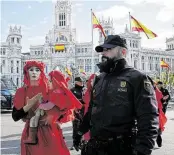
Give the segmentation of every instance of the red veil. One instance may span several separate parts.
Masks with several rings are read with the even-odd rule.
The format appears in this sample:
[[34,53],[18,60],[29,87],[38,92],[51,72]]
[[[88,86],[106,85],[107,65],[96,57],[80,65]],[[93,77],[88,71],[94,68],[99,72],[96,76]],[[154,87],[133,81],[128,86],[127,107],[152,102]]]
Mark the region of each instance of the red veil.
[[81,109],[82,106],[80,102],[72,93],[68,88],[67,80],[63,74],[59,71],[55,70],[51,72],[50,71],[49,75],[52,80],[54,90],[49,93],[49,101],[53,103],[59,107],[59,108],[63,110],[63,109],[67,109],[66,112],[66,116],[65,114],[64,118],[60,121],[66,123],[64,122],[72,121],[73,118],[74,120],[73,113],[73,109]]

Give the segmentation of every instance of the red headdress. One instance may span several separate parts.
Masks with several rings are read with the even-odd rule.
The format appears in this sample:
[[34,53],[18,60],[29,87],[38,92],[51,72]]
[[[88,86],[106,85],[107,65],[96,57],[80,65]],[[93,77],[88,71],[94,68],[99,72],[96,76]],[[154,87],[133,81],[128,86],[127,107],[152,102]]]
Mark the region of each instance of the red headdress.
[[46,95],[48,91],[47,82],[48,84],[48,79],[47,79],[45,74],[44,72],[45,64],[43,62],[37,61],[27,61],[24,67],[24,79],[23,81],[26,86],[30,87],[30,83],[29,72],[28,73],[29,68],[34,67],[38,67],[40,70],[41,71],[40,76],[38,80],[38,83],[41,88],[42,86],[44,91],[45,89],[46,94],[42,94],[46,97],[43,98],[47,97],[44,95]]
[[52,80],[53,84],[53,88],[56,89],[57,87],[58,85],[59,87],[59,83],[61,83],[65,84],[66,87],[68,87],[67,81],[64,74],[63,75],[60,71],[56,70],[53,70],[55,71],[51,71],[49,74],[49,75]]
[[35,61],[27,61],[24,67],[24,79],[23,81],[26,86],[30,86],[30,81],[28,69],[32,67],[38,67],[40,69],[41,73],[38,81],[40,86],[40,84],[45,84],[43,85],[47,84],[47,79],[44,73],[45,64],[43,62]]
[[[48,94],[47,79],[44,73],[44,69],[45,65],[41,62],[35,61],[27,61],[24,67],[24,80],[23,80],[25,88],[27,88],[27,91],[24,91],[24,87],[18,89],[15,95],[14,100],[14,106],[18,109],[19,109],[24,106],[26,102],[25,99],[28,95],[28,97],[30,96],[31,98],[32,94],[31,96],[31,91],[33,92],[30,82],[29,71],[28,73],[29,68],[34,67],[38,67],[40,70],[41,71],[40,76],[38,82],[39,85],[38,86],[35,90],[38,90],[38,93],[42,92],[44,100],[46,101],[48,98],[47,99]],[[37,95],[36,93],[35,95]]]
[[[51,92],[50,94],[50,98],[49,100],[53,102],[55,104],[60,107],[61,106],[69,107],[71,109],[76,108],[80,109],[82,105],[81,104],[75,97],[72,93],[68,88],[67,79],[65,77],[60,71],[54,70],[49,73],[50,78],[52,79],[53,87],[54,90],[58,88],[58,89],[60,88],[64,93],[62,94],[64,94],[62,98],[62,99],[59,98],[61,98],[60,94],[58,99],[57,95],[55,96],[51,95]],[[62,104],[62,103],[61,101],[61,105],[58,100],[61,100],[63,101],[63,98],[67,98],[65,99],[69,101],[67,104],[67,105]]]

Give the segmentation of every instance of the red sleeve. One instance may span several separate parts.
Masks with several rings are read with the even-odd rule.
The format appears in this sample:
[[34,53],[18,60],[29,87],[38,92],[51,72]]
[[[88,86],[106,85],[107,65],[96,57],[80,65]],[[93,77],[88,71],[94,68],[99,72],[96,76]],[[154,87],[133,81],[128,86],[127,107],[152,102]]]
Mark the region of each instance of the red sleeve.
[[25,104],[26,100],[25,102],[26,95],[25,94],[25,89],[26,88],[22,87],[18,89],[17,88],[16,94],[15,94],[13,102],[14,106],[17,110],[21,109]]

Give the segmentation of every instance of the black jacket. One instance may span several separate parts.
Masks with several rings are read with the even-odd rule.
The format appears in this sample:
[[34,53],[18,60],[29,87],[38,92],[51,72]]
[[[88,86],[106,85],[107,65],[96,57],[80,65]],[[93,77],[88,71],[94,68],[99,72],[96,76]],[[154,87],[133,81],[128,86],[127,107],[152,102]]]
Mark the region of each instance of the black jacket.
[[84,104],[84,103],[82,99],[83,87],[76,85],[74,85],[76,86],[72,88],[71,91],[78,100],[83,104]]
[[15,122],[18,121],[23,118],[27,116],[28,112],[24,112],[23,108],[22,108],[18,110],[14,107],[13,108],[12,113],[12,117]]
[[165,100],[162,99],[162,102],[167,102],[168,103],[170,99],[171,98],[169,93],[167,89],[163,88],[161,88],[160,91],[162,92],[163,96],[169,95],[169,98]]
[[150,154],[154,146],[158,131],[158,111],[157,102],[155,98],[155,93],[153,88],[147,76],[139,71],[127,66],[125,60],[119,60],[114,71],[108,74],[104,73],[101,75],[99,80],[93,89],[92,98],[90,102],[89,108],[80,127],[80,132],[84,133],[90,130],[92,138],[93,137],[101,136],[105,135],[112,136],[119,134],[130,134],[136,118],[137,122],[137,126],[138,130],[135,148],[138,151],[146,154]]

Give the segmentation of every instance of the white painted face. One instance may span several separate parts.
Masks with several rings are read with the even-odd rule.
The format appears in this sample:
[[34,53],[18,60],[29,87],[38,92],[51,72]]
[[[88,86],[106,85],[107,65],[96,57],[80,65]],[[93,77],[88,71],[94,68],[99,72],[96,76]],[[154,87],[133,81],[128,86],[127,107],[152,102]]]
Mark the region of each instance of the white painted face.
[[53,85],[52,80],[49,76],[48,79],[48,85],[49,89],[53,90],[51,89],[53,89]]
[[31,81],[35,81],[39,79],[41,71],[40,70],[38,67],[34,67],[34,66],[30,68],[29,67],[28,73],[29,71],[29,76]]

